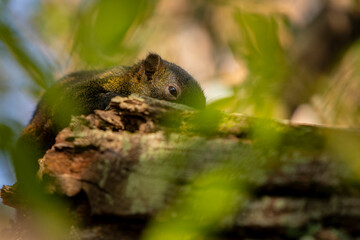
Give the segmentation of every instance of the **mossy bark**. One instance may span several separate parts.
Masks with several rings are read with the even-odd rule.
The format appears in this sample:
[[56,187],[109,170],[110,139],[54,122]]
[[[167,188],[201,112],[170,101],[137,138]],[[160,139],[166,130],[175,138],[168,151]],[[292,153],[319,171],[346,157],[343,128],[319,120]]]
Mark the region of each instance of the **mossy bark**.
[[[307,235],[311,226],[318,226],[315,235],[328,234],[329,229],[334,229],[350,239],[360,235],[360,211],[359,182],[351,161],[331,147],[333,142],[347,140],[356,145],[360,138],[358,132],[314,126],[294,125],[287,122],[255,118],[237,114],[227,114],[208,109],[200,112],[178,105],[149,98],[131,96],[127,98],[115,97],[106,111],[96,110],[92,115],[75,117],[70,126],[59,133],[55,144],[40,161],[40,176],[46,184],[47,192],[65,197],[76,206],[71,210],[82,223],[71,232],[72,238],[79,239],[133,239],[139,238],[148,221],[176,201],[178,194],[189,189],[196,176],[224,168],[231,169],[222,181],[229,182],[246,190],[250,200],[235,211],[224,228],[217,230],[216,236],[222,239],[245,238],[296,238]],[[19,204],[13,200],[17,193],[5,186],[2,190],[2,197],[5,204],[19,208]]]

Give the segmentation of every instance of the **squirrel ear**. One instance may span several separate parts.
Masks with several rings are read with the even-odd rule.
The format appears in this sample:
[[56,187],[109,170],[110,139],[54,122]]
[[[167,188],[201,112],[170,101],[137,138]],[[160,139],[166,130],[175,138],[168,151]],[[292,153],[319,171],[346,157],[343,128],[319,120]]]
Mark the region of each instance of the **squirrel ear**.
[[146,75],[148,80],[152,80],[153,78],[154,73],[160,70],[162,66],[163,62],[160,56],[156,54],[150,53],[143,62],[143,68],[145,71],[145,75]]

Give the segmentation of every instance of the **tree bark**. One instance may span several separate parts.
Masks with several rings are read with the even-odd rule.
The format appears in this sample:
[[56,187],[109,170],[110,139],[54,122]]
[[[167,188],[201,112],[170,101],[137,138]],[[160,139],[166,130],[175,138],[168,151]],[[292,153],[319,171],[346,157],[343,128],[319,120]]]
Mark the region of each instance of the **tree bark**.
[[[307,235],[311,226],[317,226],[313,234],[314,239],[352,239],[360,236],[360,210],[359,179],[357,175],[356,162],[352,157],[360,156],[357,149],[360,139],[358,131],[303,125],[294,125],[289,122],[254,118],[238,114],[227,114],[209,109],[199,112],[183,106],[149,98],[132,97],[114,97],[107,110],[98,110],[87,116],[74,117],[70,126],[59,133],[55,144],[39,162],[40,166],[39,174],[49,193],[62,196],[72,203],[71,211],[79,222],[69,234],[72,239],[139,239],[150,220],[156,220],[157,215],[176,201],[180,193],[191,189],[198,176],[228,168],[218,181],[238,186],[242,193],[247,189],[248,201],[240,205],[229,215],[227,225],[219,227],[213,239],[246,239],[250,238],[283,239],[299,238]],[[20,209],[22,204],[16,197],[16,189],[5,185],[0,193],[4,204]],[[355,149],[355,152],[338,150],[339,143],[345,143],[348,149]]]

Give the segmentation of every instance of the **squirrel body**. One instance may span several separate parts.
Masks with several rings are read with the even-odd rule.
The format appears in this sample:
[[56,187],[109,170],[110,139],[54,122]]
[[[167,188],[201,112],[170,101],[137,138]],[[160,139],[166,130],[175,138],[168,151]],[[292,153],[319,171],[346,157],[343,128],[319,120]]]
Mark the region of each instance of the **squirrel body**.
[[[176,102],[200,109],[205,107],[205,97],[201,88],[194,78],[184,70],[178,66],[162,59],[159,55],[151,53],[143,60],[130,67],[120,66],[108,69],[96,71],[85,71],[77,72],[67,75],[46,91],[39,103],[30,122],[21,135],[17,143],[16,149],[26,149],[27,155],[31,154],[30,158],[38,159],[54,144],[57,133],[68,125],[72,115],[89,114],[96,109],[105,109],[113,97],[117,95],[126,96],[135,93],[139,95]],[[19,181],[19,176],[23,170],[23,163],[16,162],[15,159],[14,164]],[[29,163],[29,167],[37,171],[37,164],[34,166]]]

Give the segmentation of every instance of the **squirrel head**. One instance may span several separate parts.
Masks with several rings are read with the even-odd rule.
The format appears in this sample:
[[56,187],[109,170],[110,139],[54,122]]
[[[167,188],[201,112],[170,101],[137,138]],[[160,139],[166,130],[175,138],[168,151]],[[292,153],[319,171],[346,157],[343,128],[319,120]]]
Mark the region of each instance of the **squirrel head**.
[[200,109],[205,108],[206,100],[203,91],[195,79],[183,69],[175,64],[163,60],[158,54],[151,53],[137,65],[137,78],[138,84],[136,84],[137,91],[140,95],[144,95],[156,98],[183,104]]

